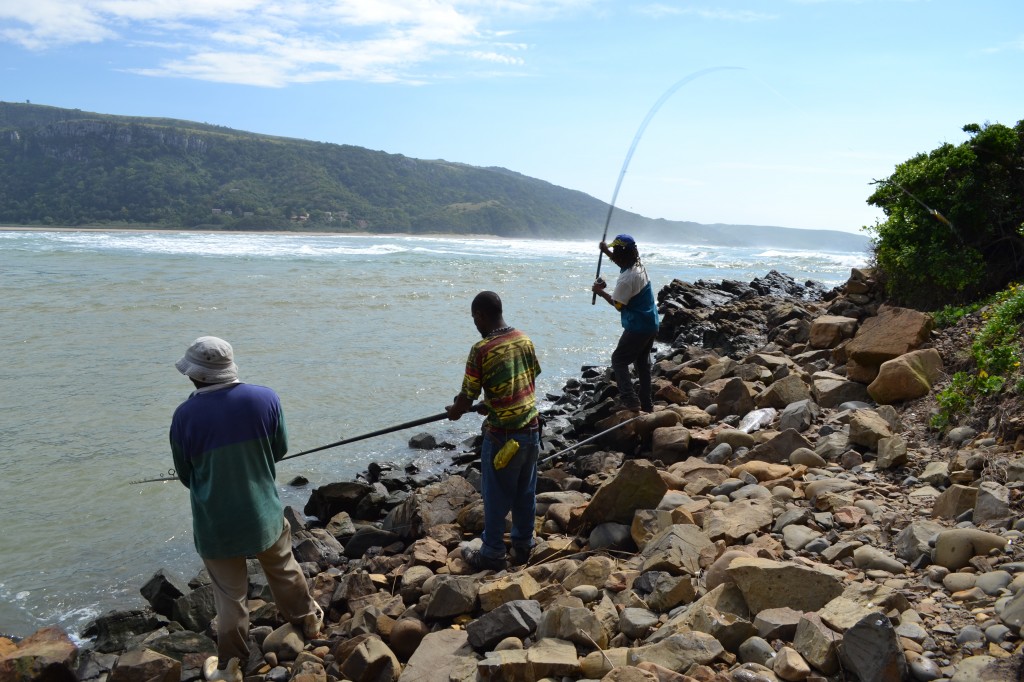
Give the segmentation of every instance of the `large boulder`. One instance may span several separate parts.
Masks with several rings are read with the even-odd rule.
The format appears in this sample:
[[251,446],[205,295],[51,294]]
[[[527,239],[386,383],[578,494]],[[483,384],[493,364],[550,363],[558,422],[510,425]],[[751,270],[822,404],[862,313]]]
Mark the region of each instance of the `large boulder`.
[[359,502],[373,490],[373,486],[358,482],[335,482],[313,489],[303,510],[305,514],[314,516],[325,523],[341,512],[346,512],[356,517]]
[[808,566],[793,562],[782,562],[752,557],[739,557],[732,560],[726,570],[742,593],[751,611],[756,613],[769,608],[788,607],[804,611],[817,611],[830,601],[843,593],[845,573],[826,566]]
[[832,315],[821,315],[811,323],[809,345],[815,349],[834,348],[842,341],[853,336],[858,322],[856,318]]
[[927,395],[939,377],[943,365],[941,356],[935,348],[929,348],[910,352],[882,363],[875,379],[869,384],[867,389],[870,396],[879,404],[890,404],[905,400],[915,399]]
[[445,524],[455,523],[462,509],[478,498],[478,494],[469,481],[460,476],[451,476],[444,480],[424,487],[415,492],[406,500],[391,510],[385,519],[383,526],[384,530],[392,531],[406,539],[422,537],[429,528]]
[[605,483],[595,492],[593,497],[583,512],[580,520],[583,527],[588,528],[607,522],[631,524],[635,510],[656,508],[668,489],[657,468],[649,460],[629,460],[624,463],[616,476]]
[[870,383],[877,377],[881,364],[918,348],[927,340],[931,331],[934,327],[934,320],[931,315],[910,309],[895,307],[882,307],[876,316],[866,319],[861,325],[853,339],[846,345],[845,350],[847,358],[847,374],[849,379],[866,384]]
[[14,650],[0,655],[0,678],[6,682],[32,682],[39,680],[58,682],[74,682],[78,656],[78,648],[63,630],[55,627],[49,627],[39,630],[18,643]]

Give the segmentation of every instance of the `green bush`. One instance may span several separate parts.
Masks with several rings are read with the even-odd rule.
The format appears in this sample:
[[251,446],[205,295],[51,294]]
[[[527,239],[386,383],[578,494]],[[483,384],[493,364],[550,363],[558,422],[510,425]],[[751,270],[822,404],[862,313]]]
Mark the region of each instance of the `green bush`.
[[954,374],[949,385],[936,394],[939,411],[931,420],[931,427],[942,430],[954,423],[957,418],[967,413],[979,398],[996,395],[1002,392],[1009,383],[1017,394],[1024,394],[1024,376],[1021,371],[1021,328],[1024,323],[1024,288],[1015,283],[992,296],[980,310],[984,324],[972,338],[971,356],[976,366],[976,372],[958,372]]
[[896,302],[927,310],[976,300],[1003,287],[1020,274],[1024,257],[1024,119],[1013,128],[998,124],[968,125],[963,128],[972,138],[960,145],[944,144],[927,154],[920,154],[899,165],[890,177],[881,181],[867,202],[883,209],[887,219],[867,229],[874,232],[874,258],[885,277],[889,297]]

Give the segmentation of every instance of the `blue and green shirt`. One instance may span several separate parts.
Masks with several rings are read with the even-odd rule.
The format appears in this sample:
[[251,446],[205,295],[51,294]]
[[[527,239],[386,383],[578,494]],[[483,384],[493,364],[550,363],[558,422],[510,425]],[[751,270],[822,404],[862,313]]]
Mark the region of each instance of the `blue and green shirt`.
[[659,316],[653,290],[645,268],[638,263],[630,267],[622,268],[612,294],[612,299],[616,307],[620,312],[622,326],[627,331],[639,334],[657,334],[659,327]]
[[278,395],[270,388],[242,383],[232,383],[206,387],[194,392],[174,413],[169,435],[173,459],[178,478],[190,491],[195,546],[200,556],[207,559],[220,559],[253,555],[268,549],[283,532],[283,505],[277,492],[275,464],[287,453],[287,429]]

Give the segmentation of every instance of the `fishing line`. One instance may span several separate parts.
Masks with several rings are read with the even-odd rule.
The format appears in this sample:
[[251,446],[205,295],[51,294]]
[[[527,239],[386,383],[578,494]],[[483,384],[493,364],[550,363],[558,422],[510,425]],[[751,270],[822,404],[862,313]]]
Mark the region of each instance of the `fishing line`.
[[959,233],[950,221],[939,211],[929,206],[923,201],[900,184],[892,180],[873,180],[870,184],[886,184],[895,186],[924,209],[928,213],[937,220],[951,229],[954,235],[962,242],[963,240]]
[[[439,421],[449,418],[447,411],[437,414],[406,422],[357,436],[352,437],[282,457],[278,463],[343,445],[395,432],[416,426]],[[152,482],[158,482],[178,480],[175,470],[169,469],[166,477],[160,477],[128,481],[130,485]],[[467,412],[475,412],[483,403],[477,403],[470,407]]]
[[[606,241],[610,222],[621,186],[623,180],[634,152],[650,121],[661,107],[675,92],[688,83],[700,77],[716,71],[729,70],[739,70],[744,67],[734,67],[721,66],[712,67],[691,73],[668,88],[650,109],[637,130],[625,158],[616,182],[604,227],[602,242]],[[595,279],[599,278],[602,264],[603,252],[600,252]],[[596,291],[592,296],[592,305],[596,304]]]

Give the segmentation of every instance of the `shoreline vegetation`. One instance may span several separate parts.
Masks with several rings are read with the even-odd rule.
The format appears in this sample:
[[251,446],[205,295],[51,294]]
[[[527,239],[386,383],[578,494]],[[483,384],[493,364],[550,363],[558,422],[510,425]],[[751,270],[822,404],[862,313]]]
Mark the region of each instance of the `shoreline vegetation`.
[[[749,282],[670,282],[657,294],[663,321],[654,371],[655,411],[643,414],[614,411],[615,386],[607,367],[585,367],[547,410],[538,487],[538,542],[525,565],[474,574],[461,555],[482,530],[477,442],[457,448],[444,472],[423,472],[395,463],[373,463],[357,478],[314,488],[303,510],[287,508],[295,551],[327,616],[321,637],[308,641],[280,618],[257,567],[250,575],[252,657],[243,666],[252,682],[312,681],[629,680],[736,682],[741,680],[982,681],[1014,679],[1022,672],[1024,612],[1024,461],[1011,434],[990,434],[965,426],[938,432],[927,427],[944,369],[958,363],[964,338],[935,330],[931,315],[888,305],[872,271],[855,269],[845,284],[832,290],[773,272]],[[201,663],[213,652],[210,587],[201,572],[189,580],[163,569],[139,589],[148,607],[103,614],[83,632],[89,643],[79,648],[59,628],[45,628],[18,642],[0,637],[0,678],[21,681],[48,674],[62,680],[199,680]],[[629,423],[560,457],[555,454],[629,419]]]

